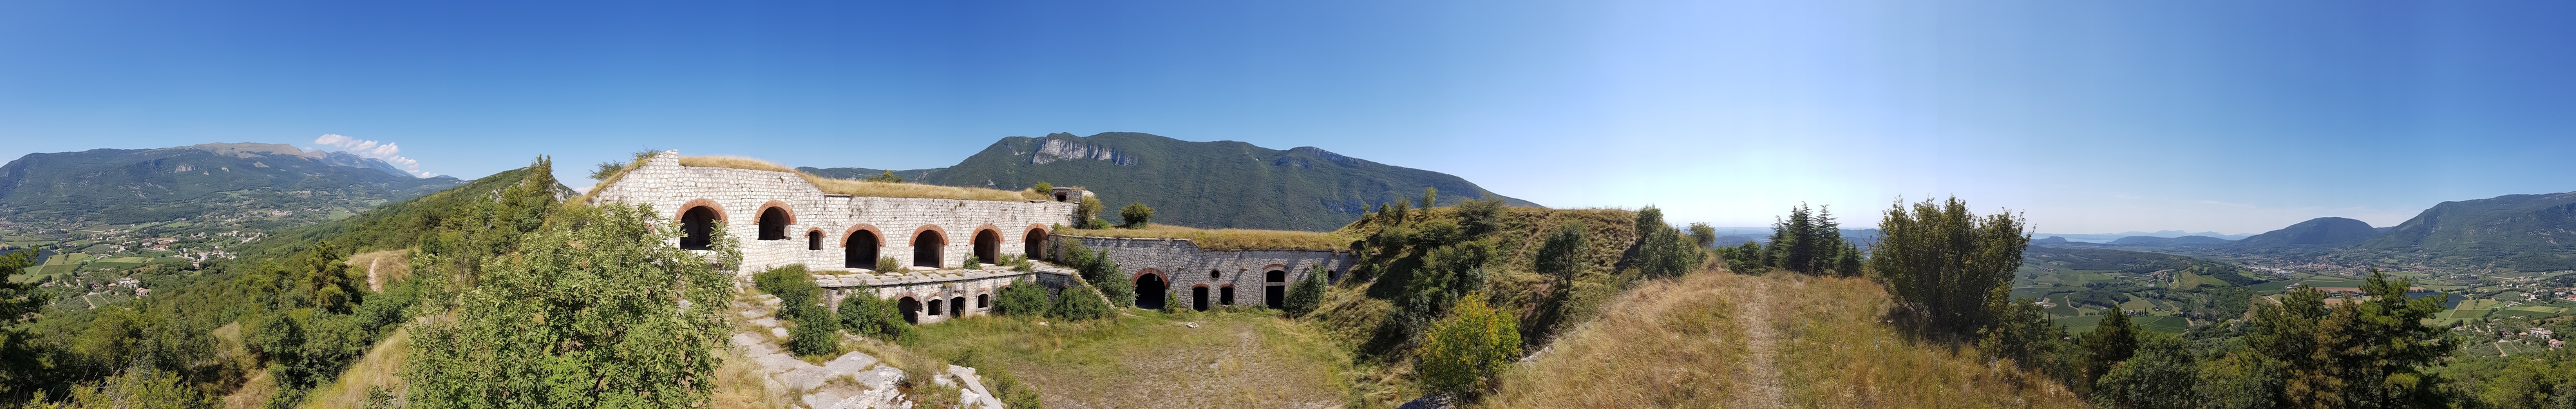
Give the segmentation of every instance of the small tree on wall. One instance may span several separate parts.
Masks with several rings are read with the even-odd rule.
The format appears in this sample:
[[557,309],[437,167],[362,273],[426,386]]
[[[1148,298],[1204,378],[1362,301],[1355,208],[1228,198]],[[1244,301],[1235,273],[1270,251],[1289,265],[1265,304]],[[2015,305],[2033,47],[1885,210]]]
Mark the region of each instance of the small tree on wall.
[[1140,229],[1148,226],[1154,213],[1153,209],[1138,202],[1123,207],[1120,211],[1123,223],[1123,227],[1131,229]]
[[1074,217],[1079,224],[1078,228],[1085,229],[1100,229],[1108,227],[1106,222],[1099,217],[1104,205],[1095,197],[1085,195],[1078,204]]

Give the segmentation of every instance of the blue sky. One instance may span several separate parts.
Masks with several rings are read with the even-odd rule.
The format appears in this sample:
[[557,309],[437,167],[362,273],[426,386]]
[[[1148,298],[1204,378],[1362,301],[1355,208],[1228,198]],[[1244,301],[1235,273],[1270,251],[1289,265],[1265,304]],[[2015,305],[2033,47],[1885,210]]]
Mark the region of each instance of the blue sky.
[[476,2],[153,2],[36,0],[0,3],[0,155],[225,142],[314,143],[326,133],[395,144],[424,171],[473,178],[554,154],[568,184],[585,185],[582,167],[646,147],[766,158],[797,166],[945,167],[1001,137],[1133,130],[1189,140],[1239,140],[1277,149],[1310,145],[1385,163],[1457,174],[1504,194],[1559,207],[1664,207],[1676,220],[1760,226],[1799,201],[1832,205],[1852,225],[1869,225],[1893,199],[1955,194],[1982,208],[2024,210],[2040,231],[2208,230],[2256,233],[2318,216],[2344,216],[2390,226],[2435,203],[2508,194],[2576,191],[2576,44],[2576,4],[2562,1],[2396,2],[2369,1],[1515,2],[1420,1],[842,2],[803,4]]

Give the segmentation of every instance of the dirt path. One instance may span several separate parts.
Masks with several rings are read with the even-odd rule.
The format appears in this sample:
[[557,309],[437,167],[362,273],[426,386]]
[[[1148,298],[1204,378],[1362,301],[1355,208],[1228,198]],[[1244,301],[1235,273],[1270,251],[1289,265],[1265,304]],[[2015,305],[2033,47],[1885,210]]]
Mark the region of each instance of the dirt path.
[[1778,326],[1785,322],[1780,316],[1782,310],[1771,296],[1777,292],[1769,287],[1783,284],[1777,281],[1757,280],[1761,287],[1742,293],[1748,296],[1739,301],[1740,311],[1738,322],[1745,329],[1748,357],[1744,363],[1743,372],[1751,382],[1751,392],[1738,407],[1786,407],[1780,369],[1777,362],[1780,332]]

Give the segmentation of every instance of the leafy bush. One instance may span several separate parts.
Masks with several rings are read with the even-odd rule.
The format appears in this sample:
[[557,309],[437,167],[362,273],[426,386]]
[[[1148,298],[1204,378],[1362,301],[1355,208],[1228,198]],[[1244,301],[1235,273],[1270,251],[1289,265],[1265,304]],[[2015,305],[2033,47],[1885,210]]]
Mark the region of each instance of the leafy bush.
[[905,266],[901,260],[894,257],[889,256],[885,257],[880,257],[877,261],[877,271],[883,272],[888,271],[902,271]]
[[983,268],[982,264],[979,261],[979,257],[975,256],[966,257],[961,267],[962,269],[973,270],[979,270]]
[[1292,285],[1283,304],[1287,314],[1292,317],[1300,317],[1310,313],[1320,306],[1326,289],[1325,278],[1330,272],[1320,264],[1315,264],[1308,272],[1305,278]]
[[1051,183],[1045,182],[1038,182],[1030,188],[1031,191],[1038,194],[1047,194],[1051,192],[1054,187]]
[[1065,320],[1087,320],[1112,318],[1117,313],[1102,297],[1102,293],[1088,285],[1078,285],[1064,289],[1046,315],[1051,318]]
[[863,292],[846,297],[840,306],[838,317],[842,327],[856,334],[890,342],[899,341],[910,334],[910,324],[904,321],[895,302],[874,297],[872,294]]
[[1007,316],[1032,316],[1045,314],[1049,306],[1048,291],[1042,286],[1033,282],[1022,282],[1006,286],[998,290],[994,306],[994,313]]
[[818,307],[790,308],[783,317],[796,324],[791,330],[787,348],[792,353],[803,356],[826,355],[837,353],[838,330],[841,325],[834,317],[831,311]]
[[1416,370],[1428,390],[1470,397],[1494,379],[1520,352],[1520,339],[1517,322],[1514,317],[1496,310],[1486,304],[1482,293],[1465,296],[1451,309],[1453,315],[1430,328],[1418,351]]
[[755,288],[779,298],[786,309],[792,309],[801,306],[813,304],[820,291],[820,287],[813,283],[813,278],[803,265],[790,265],[758,273],[753,276]]
[[1103,206],[1096,196],[1085,196],[1078,203],[1073,219],[1083,221],[1082,225],[1077,227],[1083,229],[1100,229],[1105,228],[1109,225],[1100,217]]
[[1153,209],[1138,202],[1122,207],[1119,213],[1122,218],[1123,223],[1121,227],[1134,229],[1148,226],[1154,213]]
[[1868,263],[1906,314],[1922,321],[1935,334],[1960,339],[1971,336],[1990,321],[1989,301],[2003,301],[2029,240],[2024,218],[2008,213],[1979,216],[1970,212],[1965,202],[1952,197],[1940,203],[1928,199],[1910,206],[1900,202],[1891,206],[1881,223],[1881,241],[1874,245]]

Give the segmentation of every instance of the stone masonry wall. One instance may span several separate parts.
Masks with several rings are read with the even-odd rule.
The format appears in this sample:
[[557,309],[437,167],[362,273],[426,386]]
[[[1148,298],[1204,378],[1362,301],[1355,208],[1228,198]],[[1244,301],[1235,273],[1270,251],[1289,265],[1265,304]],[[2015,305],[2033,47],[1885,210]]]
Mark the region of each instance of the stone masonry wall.
[[[1106,250],[1110,259],[1116,262],[1131,282],[1147,274],[1155,274],[1167,281],[1175,307],[1191,307],[1194,287],[1208,286],[1208,306],[1222,305],[1219,298],[1223,288],[1235,288],[1234,305],[1265,306],[1268,300],[1267,287],[1280,285],[1283,295],[1287,286],[1305,278],[1312,265],[1322,264],[1329,272],[1328,280],[1338,280],[1357,260],[1356,255],[1348,252],[1321,250],[1202,250],[1194,242],[1184,239],[1148,239],[1075,236],[1056,236],[1061,239],[1076,239],[1084,246],[1097,250]],[[1285,271],[1285,279],[1277,282],[1266,280],[1269,271]]]
[[[940,263],[943,268],[957,268],[974,252],[973,238],[980,231],[992,230],[1000,237],[997,254],[1020,255],[1029,239],[1044,240],[1044,232],[1059,224],[1069,224],[1077,204],[1046,201],[1021,202],[872,197],[826,194],[794,173],[713,167],[679,166],[677,151],[659,152],[609,186],[600,187],[593,203],[644,203],[675,224],[688,207],[707,206],[717,211],[729,234],[740,241],[744,259],[736,274],[746,275],[778,266],[802,264],[822,275],[833,271],[868,272],[845,267],[845,246],[853,232],[872,231],[879,235],[879,257],[893,257],[908,264],[913,260],[913,242],[923,231],[938,231],[942,237]],[[758,240],[758,216],[768,207],[783,207],[789,214],[785,240]],[[822,249],[808,249],[807,233],[820,232]]]

